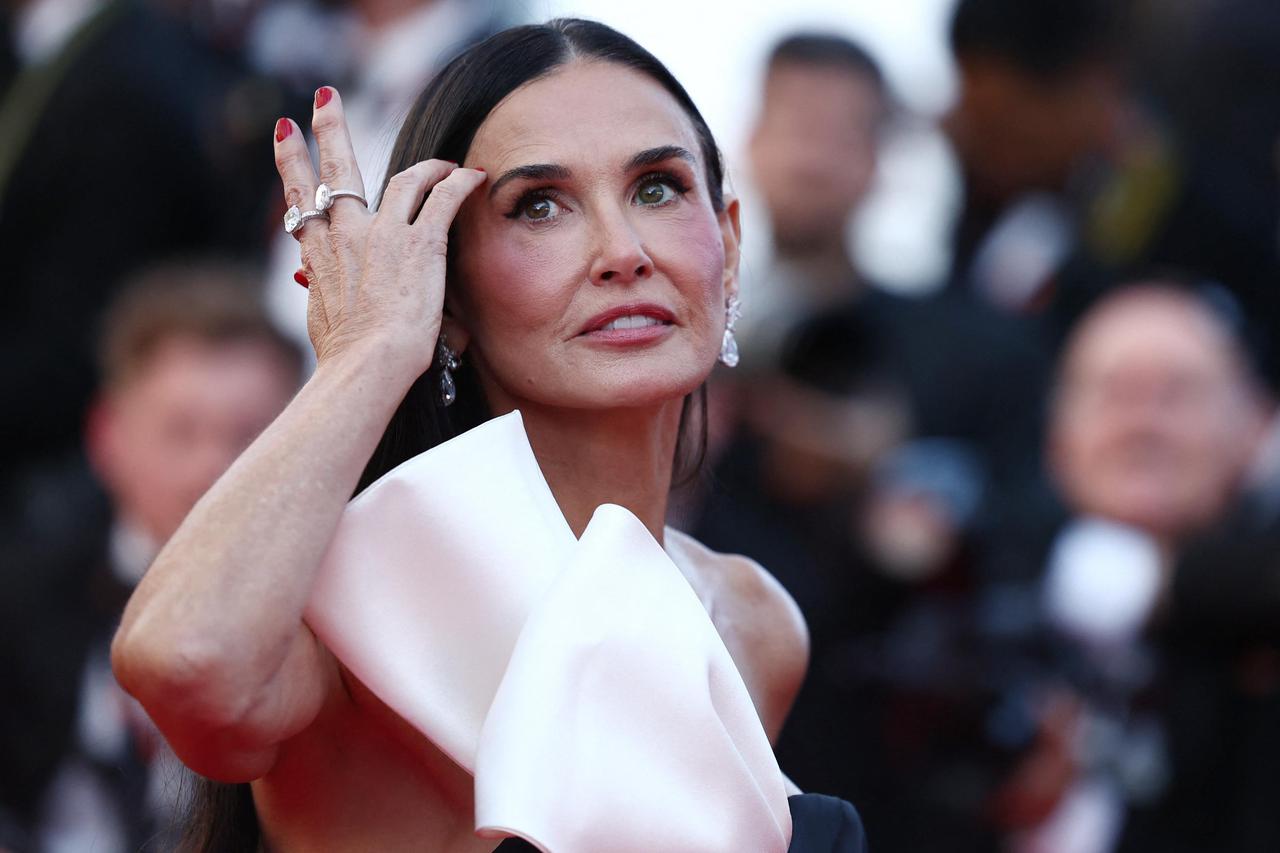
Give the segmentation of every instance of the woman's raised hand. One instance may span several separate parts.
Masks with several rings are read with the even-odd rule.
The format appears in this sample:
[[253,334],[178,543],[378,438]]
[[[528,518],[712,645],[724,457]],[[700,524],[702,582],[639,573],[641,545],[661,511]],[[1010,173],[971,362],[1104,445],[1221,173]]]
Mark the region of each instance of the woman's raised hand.
[[[310,281],[308,327],[321,364],[293,400],[196,505],[158,555],[132,597],[112,649],[119,682],[143,703],[179,755],[197,771],[225,780],[258,780],[274,768],[283,744],[309,727],[331,696],[344,695],[337,663],[302,621],[316,573],[348,499],[402,397],[403,390],[429,366],[441,321],[448,228],[464,198],[485,180],[483,173],[436,160],[418,163],[392,179],[378,214],[367,211],[357,197],[336,197],[326,217],[313,217],[292,233],[300,239],[305,272]],[[317,178],[299,127],[287,119],[277,125],[275,152],[288,203],[310,211],[319,181],[336,190],[365,194],[337,94],[327,88],[318,94],[313,126],[318,138],[321,168]]]
[[[333,198],[327,223],[324,217],[310,218],[292,233],[300,240],[303,271],[309,283],[308,331],[319,362],[330,360],[367,342],[390,347],[414,378],[430,366],[441,323],[446,267],[446,252],[449,228],[465,197],[486,180],[484,173],[441,160],[426,160],[392,176],[376,213],[366,209],[358,197]],[[303,211],[314,209],[316,188],[322,182],[334,191],[351,191],[367,197],[346,124],[340,98],[332,87],[317,90],[312,126],[319,150],[320,173],[317,179],[303,134],[292,120],[280,119],[275,132],[275,159],[283,184],[287,204]]]

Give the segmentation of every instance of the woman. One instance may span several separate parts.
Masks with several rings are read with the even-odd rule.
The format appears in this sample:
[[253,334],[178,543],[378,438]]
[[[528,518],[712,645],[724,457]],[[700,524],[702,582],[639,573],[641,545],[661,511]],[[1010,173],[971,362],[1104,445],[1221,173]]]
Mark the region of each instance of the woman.
[[275,154],[288,203],[305,209],[319,184],[353,193],[298,228],[318,368],[292,404],[204,497],[155,562],[127,608],[113,651],[117,677],[147,708],[185,763],[207,777],[252,786],[217,791],[233,824],[211,815],[213,837],[261,838],[274,849],[492,850],[495,842],[475,837],[471,777],[368,692],[315,636],[302,618],[320,564],[350,494],[408,458],[498,414],[519,410],[541,472],[574,534],[581,534],[599,504],[616,503],[631,511],[665,549],[709,611],[771,739],[777,735],[804,673],[808,645],[802,618],[782,589],[749,560],[715,554],[663,524],[682,428],[722,348],[737,286],[738,202],[723,195],[720,158],[709,130],[684,90],[649,53],[604,25],[571,20],[509,30],[459,56],[426,89],[400,132],[377,213],[366,211],[337,92],[318,90],[312,124],[321,157],[317,177],[298,126],[283,118],[275,130]]

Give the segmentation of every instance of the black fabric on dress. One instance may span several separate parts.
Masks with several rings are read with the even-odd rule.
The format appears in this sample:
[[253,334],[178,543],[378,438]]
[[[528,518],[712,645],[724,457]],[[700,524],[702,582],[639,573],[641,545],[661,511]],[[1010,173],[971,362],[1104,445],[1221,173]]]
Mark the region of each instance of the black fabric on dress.
[[[793,834],[788,853],[867,853],[866,836],[858,813],[850,803],[832,797],[816,794],[803,794],[790,797],[788,801],[793,823]],[[509,838],[501,843],[494,853],[519,853],[523,851],[536,851],[535,847],[523,839]]]

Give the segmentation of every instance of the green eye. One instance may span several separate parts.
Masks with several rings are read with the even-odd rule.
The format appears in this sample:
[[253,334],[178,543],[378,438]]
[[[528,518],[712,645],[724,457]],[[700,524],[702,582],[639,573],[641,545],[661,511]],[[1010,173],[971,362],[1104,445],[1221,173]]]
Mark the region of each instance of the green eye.
[[641,186],[638,191],[636,197],[641,204],[648,205],[659,205],[669,200],[672,190],[667,184],[657,181],[652,181]]

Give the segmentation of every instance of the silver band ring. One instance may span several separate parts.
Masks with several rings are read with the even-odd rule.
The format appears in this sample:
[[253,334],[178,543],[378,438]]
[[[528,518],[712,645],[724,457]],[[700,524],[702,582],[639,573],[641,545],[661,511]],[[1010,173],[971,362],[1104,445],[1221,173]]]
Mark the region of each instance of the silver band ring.
[[358,201],[367,208],[369,204],[361,193],[351,190],[332,189],[326,184],[322,183],[316,188],[315,199],[315,208],[320,211],[326,211],[332,206],[335,199],[343,197],[349,197]]
[[293,236],[307,222],[315,218],[329,219],[327,212],[322,210],[314,210],[302,211],[295,205],[290,207],[283,217],[285,232]]

